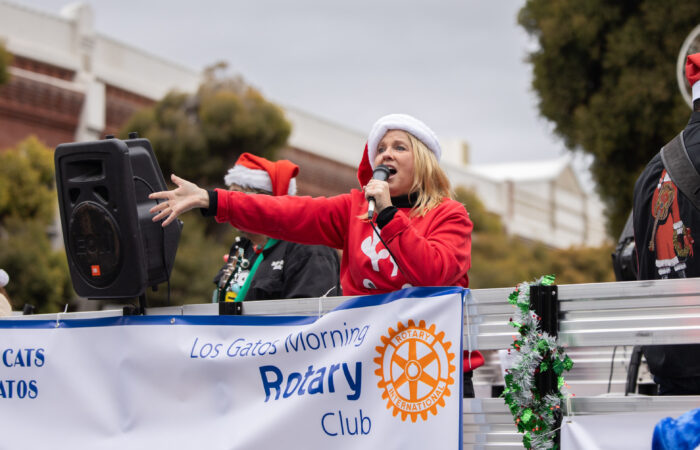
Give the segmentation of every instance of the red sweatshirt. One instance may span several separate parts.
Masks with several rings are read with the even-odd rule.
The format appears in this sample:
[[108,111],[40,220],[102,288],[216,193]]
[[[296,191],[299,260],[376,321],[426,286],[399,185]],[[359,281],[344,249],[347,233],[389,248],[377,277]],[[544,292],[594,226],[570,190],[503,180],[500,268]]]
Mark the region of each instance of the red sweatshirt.
[[467,271],[470,265],[471,231],[473,226],[463,205],[451,199],[444,199],[442,203],[422,217],[409,217],[410,208],[399,208],[392,220],[380,230],[381,235],[396,259],[395,263],[375,234],[369,222],[358,217],[366,215],[368,204],[362,191],[354,190],[350,193],[328,198],[256,195],[218,189],[217,221],[230,223],[235,227],[244,231],[260,233],[274,238],[306,244],[325,245],[343,250],[341,265],[341,283],[344,295],[358,295],[384,293],[410,286],[457,286],[468,287]]

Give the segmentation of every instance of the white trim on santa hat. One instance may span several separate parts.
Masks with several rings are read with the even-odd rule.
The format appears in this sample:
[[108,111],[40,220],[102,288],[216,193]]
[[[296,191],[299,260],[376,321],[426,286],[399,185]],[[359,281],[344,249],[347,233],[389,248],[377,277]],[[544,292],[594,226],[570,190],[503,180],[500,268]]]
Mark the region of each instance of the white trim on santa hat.
[[386,133],[391,130],[400,130],[405,131],[411,134],[423,143],[435,156],[439,163],[441,155],[441,148],[437,136],[426,124],[412,116],[405,114],[391,114],[382,117],[376,121],[371,130],[368,137],[368,156],[370,164],[374,170],[374,160],[376,156],[377,146]]
[[692,100],[694,101],[700,98],[700,81],[696,82],[695,82],[692,87]]
[[[242,165],[238,164],[228,170],[224,178],[224,183],[228,186],[235,184],[244,188],[263,190],[272,194],[273,190],[270,176],[268,172],[264,170],[255,169],[251,169]],[[289,183],[288,191],[288,195],[296,195],[296,179],[292,178]]]

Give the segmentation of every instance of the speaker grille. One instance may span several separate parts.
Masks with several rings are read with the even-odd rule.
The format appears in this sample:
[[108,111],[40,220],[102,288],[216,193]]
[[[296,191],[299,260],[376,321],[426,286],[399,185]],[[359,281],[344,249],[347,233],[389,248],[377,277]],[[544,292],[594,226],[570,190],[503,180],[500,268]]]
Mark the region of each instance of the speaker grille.
[[79,204],[72,212],[69,223],[69,249],[78,272],[85,282],[95,287],[105,287],[109,285],[116,279],[120,272],[122,264],[122,254],[117,222],[106,208],[89,200]]

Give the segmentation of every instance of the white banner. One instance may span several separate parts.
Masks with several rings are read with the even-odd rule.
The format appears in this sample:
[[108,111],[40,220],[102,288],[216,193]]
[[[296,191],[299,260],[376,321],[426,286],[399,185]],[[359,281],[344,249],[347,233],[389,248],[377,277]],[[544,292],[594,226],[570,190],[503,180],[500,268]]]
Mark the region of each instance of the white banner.
[[462,448],[462,303],[466,290],[459,288],[409,288],[392,294],[352,298],[323,317],[178,316],[139,316],[75,320],[0,320],[0,449],[44,449],[253,449]]
[[561,450],[614,450],[651,449],[654,429],[657,423],[667,417],[678,417],[686,411],[662,411],[627,413],[604,414],[585,416],[568,416],[563,418],[561,434]]

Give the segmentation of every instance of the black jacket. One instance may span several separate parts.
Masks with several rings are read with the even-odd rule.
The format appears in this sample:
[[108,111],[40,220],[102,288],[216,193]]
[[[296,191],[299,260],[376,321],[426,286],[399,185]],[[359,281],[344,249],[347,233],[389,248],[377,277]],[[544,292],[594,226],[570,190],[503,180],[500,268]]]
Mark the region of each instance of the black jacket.
[[[652,199],[664,167],[660,155],[656,154],[636,181],[634,192],[633,218],[635,242],[638,258],[638,279],[658,279],[659,275],[655,264],[656,255],[647,248],[654,232],[654,217],[652,217]],[[684,130],[684,143],[696,170],[700,173],[700,112],[694,112],[687,126]],[[678,204],[681,219],[686,227],[690,228],[693,239],[700,245],[700,213],[684,195],[678,190]],[[687,266],[685,270],[686,277],[700,277],[700,256],[694,247],[693,251],[694,256],[683,259]],[[668,278],[674,278],[678,275],[672,270]]]
[[[652,159],[639,177],[635,185],[633,219],[635,242],[638,258],[638,276],[639,280],[660,278],[656,264],[656,254],[649,249],[649,244],[653,236],[655,219],[652,215],[652,199],[664,168],[659,153]],[[644,347],[644,353],[652,373],[658,376],[671,378],[700,376],[700,345],[687,345],[651,346]],[[679,189],[677,198],[680,219],[685,227],[690,228],[690,233],[695,242],[692,256],[679,257],[679,262],[685,263],[685,277],[700,277],[700,224],[700,212]],[[695,169],[700,173],[700,112],[693,112],[684,132],[684,143]],[[677,272],[671,269],[668,278],[678,278]]]
[[[331,296],[341,295],[339,274],[340,260],[336,250],[323,246],[315,246],[305,245],[283,241],[279,241],[274,245],[261,253],[264,257],[254,275],[244,301],[295,298],[312,298],[326,295]],[[255,253],[252,243],[246,239],[240,239],[239,244],[244,250],[244,257],[250,261],[250,269],[260,255]],[[218,285],[226,265],[226,263],[212,281]],[[229,261],[232,260],[236,243],[234,243],[229,254]]]

